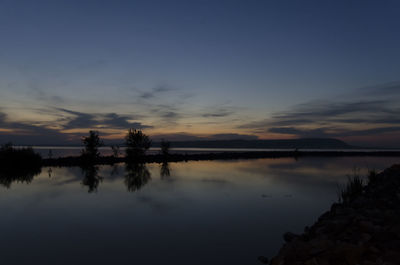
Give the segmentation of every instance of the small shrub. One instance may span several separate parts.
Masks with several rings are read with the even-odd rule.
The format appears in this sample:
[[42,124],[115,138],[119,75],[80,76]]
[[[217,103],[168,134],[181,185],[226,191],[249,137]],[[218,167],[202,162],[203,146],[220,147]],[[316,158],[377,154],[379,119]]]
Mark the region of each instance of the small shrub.
[[85,137],[82,138],[82,142],[85,147],[85,148],[82,152],[82,157],[86,159],[84,160],[88,160],[92,161],[98,158],[100,155],[99,150],[98,152],[99,147],[103,146],[103,142],[100,139],[99,135],[97,131],[89,131],[89,136]]
[[111,147],[113,155],[113,156],[117,158],[119,156],[120,152],[119,149],[121,148],[117,145],[112,145]]
[[165,141],[163,138],[161,141],[160,147],[161,145],[161,153],[164,157],[168,157],[170,153],[169,150],[170,152],[170,143],[169,141]]

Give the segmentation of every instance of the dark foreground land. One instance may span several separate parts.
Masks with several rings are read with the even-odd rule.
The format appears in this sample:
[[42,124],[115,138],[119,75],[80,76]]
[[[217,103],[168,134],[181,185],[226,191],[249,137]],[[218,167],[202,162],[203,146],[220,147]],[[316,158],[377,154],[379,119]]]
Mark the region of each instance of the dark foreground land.
[[[135,162],[146,163],[155,163],[190,161],[213,160],[249,159],[264,158],[278,158],[291,157],[295,158],[315,156],[316,157],[327,157],[350,156],[382,156],[380,157],[389,156],[400,156],[400,151],[301,151],[291,150],[289,151],[284,151],[236,152],[207,153],[197,154],[171,154],[167,156],[159,154],[145,156],[136,158]],[[62,158],[43,159],[42,162],[43,166],[79,166],[83,162],[81,157],[60,157]],[[111,165],[117,163],[128,162],[125,157],[104,156],[98,158],[93,162],[96,164]]]
[[[344,192],[344,201],[333,204],[330,210],[322,215],[312,227],[306,227],[305,232],[301,235],[286,233],[284,237],[286,244],[282,247],[277,256],[273,258],[269,264],[274,265],[351,265],[370,265],[374,264],[387,265],[400,264],[400,165],[395,165],[378,174],[371,173],[368,184],[363,187],[354,182],[349,184]],[[267,259],[260,256],[260,260],[267,264]]]

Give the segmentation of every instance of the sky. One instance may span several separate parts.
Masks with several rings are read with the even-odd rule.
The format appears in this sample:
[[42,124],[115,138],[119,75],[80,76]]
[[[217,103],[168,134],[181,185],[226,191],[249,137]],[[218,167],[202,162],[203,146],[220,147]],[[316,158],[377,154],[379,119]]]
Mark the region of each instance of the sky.
[[60,0],[38,1],[0,0],[0,143],[10,141],[19,144],[74,144],[90,130],[97,130],[106,141],[117,141],[123,138],[129,128],[141,129],[155,139],[184,140],[209,139],[286,139],[308,137],[331,137],[341,139],[351,144],[365,146],[400,147],[400,34],[399,1],[274,1],[196,0],[168,1],[120,1]]

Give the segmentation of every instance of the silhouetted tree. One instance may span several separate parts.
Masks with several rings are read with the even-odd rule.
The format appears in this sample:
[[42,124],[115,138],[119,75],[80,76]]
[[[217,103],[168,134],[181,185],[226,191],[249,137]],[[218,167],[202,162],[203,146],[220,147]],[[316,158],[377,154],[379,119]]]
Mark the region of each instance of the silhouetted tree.
[[13,150],[13,146],[12,142],[8,142],[6,143],[1,145],[0,150],[0,152],[12,151]]
[[48,152],[48,158],[51,159],[52,159],[53,155],[53,153],[51,149],[49,149]]
[[165,160],[169,155],[170,147],[170,143],[169,141],[165,141],[163,138],[161,141],[160,147],[161,145],[161,153],[164,157]]
[[125,138],[126,142],[126,155],[129,160],[135,159],[144,156],[146,151],[150,148],[151,144],[151,139],[140,130],[133,129],[129,129],[128,133]]
[[125,184],[127,187],[128,191],[136,191],[143,187],[151,178],[150,172],[148,170],[145,164],[143,163],[127,163],[125,168],[127,173],[125,176]]
[[84,158],[85,162],[92,162],[100,156],[99,150],[98,152],[99,147],[103,146],[103,142],[100,139],[99,135],[97,131],[91,131],[93,130],[89,131],[89,136],[85,137],[82,138],[82,143],[84,144],[85,148],[82,152],[82,157]]
[[117,145],[113,145],[111,146],[112,152],[114,157],[118,157],[120,152],[119,151],[120,147]]

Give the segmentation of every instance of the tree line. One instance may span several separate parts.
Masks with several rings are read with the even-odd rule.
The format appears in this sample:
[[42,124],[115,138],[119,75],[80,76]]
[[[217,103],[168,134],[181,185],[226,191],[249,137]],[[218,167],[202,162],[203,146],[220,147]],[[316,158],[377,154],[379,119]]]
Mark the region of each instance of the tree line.
[[[146,151],[152,146],[152,142],[149,136],[145,134],[140,130],[134,129],[129,129],[127,134],[125,137],[125,144],[126,148],[125,151],[126,159],[129,161],[133,161],[141,158],[146,155]],[[104,142],[100,138],[98,131],[90,130],[88,136],[82,137],[82,142],[84,146],[81,155],[84,161],[90,162],[95,160],[100,157],[99,147],[104,146]],[[161,142],[161,154],[166,158],[169,156],[170,142],[163,140]],[[110,146],[113,152],[113,156],[117,157],[119,154],[119,146]]]

